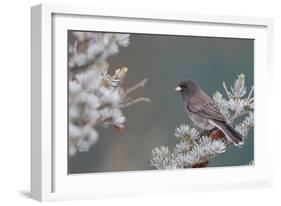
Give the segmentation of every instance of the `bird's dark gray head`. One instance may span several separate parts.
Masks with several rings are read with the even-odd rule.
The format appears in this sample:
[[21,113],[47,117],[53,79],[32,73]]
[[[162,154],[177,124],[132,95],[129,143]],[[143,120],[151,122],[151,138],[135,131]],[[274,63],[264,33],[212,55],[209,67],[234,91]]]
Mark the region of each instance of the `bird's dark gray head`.
[[195,92],[201,89],[197,86],[197,84],[191,80],[186,80],[181,82],[180,82],[176,88],[175,91],[179,91],[182,95],[183,96],[190,96],[194,95]]

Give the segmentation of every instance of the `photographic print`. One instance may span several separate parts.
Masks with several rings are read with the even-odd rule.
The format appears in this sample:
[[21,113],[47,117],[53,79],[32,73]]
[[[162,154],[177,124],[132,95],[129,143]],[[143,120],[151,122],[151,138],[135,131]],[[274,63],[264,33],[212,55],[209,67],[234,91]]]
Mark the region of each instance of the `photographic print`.
[[98,31],[83,31],[69,30],[67,38],[68,46],[68,174],[106,172],[132,171],[239,166],[248,166],[254,164],[254,39],[188,36],[124,33],[114,33]]

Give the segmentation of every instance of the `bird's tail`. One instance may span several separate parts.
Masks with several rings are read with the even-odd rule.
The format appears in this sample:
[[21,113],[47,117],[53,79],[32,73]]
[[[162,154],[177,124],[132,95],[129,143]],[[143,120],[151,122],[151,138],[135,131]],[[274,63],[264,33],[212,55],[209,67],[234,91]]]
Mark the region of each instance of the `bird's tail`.
[[238,132],[231,126],[225,122],[218,121],[214,120],[211,120],[212,123],[223,132],[228,139],[235,145],[241,145],[243,144],[243,140],[242,135]]

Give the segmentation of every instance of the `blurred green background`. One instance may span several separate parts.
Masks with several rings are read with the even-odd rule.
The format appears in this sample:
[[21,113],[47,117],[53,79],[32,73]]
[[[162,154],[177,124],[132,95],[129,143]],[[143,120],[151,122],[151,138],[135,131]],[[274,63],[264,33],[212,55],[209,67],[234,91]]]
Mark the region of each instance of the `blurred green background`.
[[[138,103],[123,110],[127,119],[123,133],[119,133],[112,127],[107,128],[99,127],[99,139],[89,152],[80,153],[69,159],[68,169],[72,173],[147,170],[155,169],[150,166],[151,152],[153,147],[164,145],[173,150],[177,142],[174,136],[174,129],[182,123],[192,124],[185,114],[181,97],[174,89],[181,80],[191,79],[198,83],[203,90],[211,96],[217,89],[225,95],[222,85],[223,80],[230,87],[239,73],[244,73],[246,77],[246,84],[249,89],[253,83],[254,40],[248,39],[220,38],[185,36],[152,35],[144,34],[130,34],[130,45],[126,48],[121,48],[119,53],[109,58],[110,72],[121,67],[127,66],[129,71],[124,83],[124,88],[128,88],[146,77],[148,81],[145,87],[133,93],[135,97],[142,96],[150,98],[152,103]],[[243,148],[233,147],[229,148],[226,152],[210,161],[209,166],[235,166],[247,164],[254,159],[254,150],[253,129],[251,129]]]

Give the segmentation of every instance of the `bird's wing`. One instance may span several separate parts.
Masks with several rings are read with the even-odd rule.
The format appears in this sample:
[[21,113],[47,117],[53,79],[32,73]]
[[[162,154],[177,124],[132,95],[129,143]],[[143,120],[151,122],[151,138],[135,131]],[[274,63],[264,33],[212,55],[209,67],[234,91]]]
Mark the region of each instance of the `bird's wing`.
[[189,104],[187,105],[187,109],[192,112],[203,118],[212,119],[225,122],[225,118],[224,117],[221,113],[218,107],[215,103],[207,94],[203,93],[201,95],[197,95],[195,96],[189,100]]

